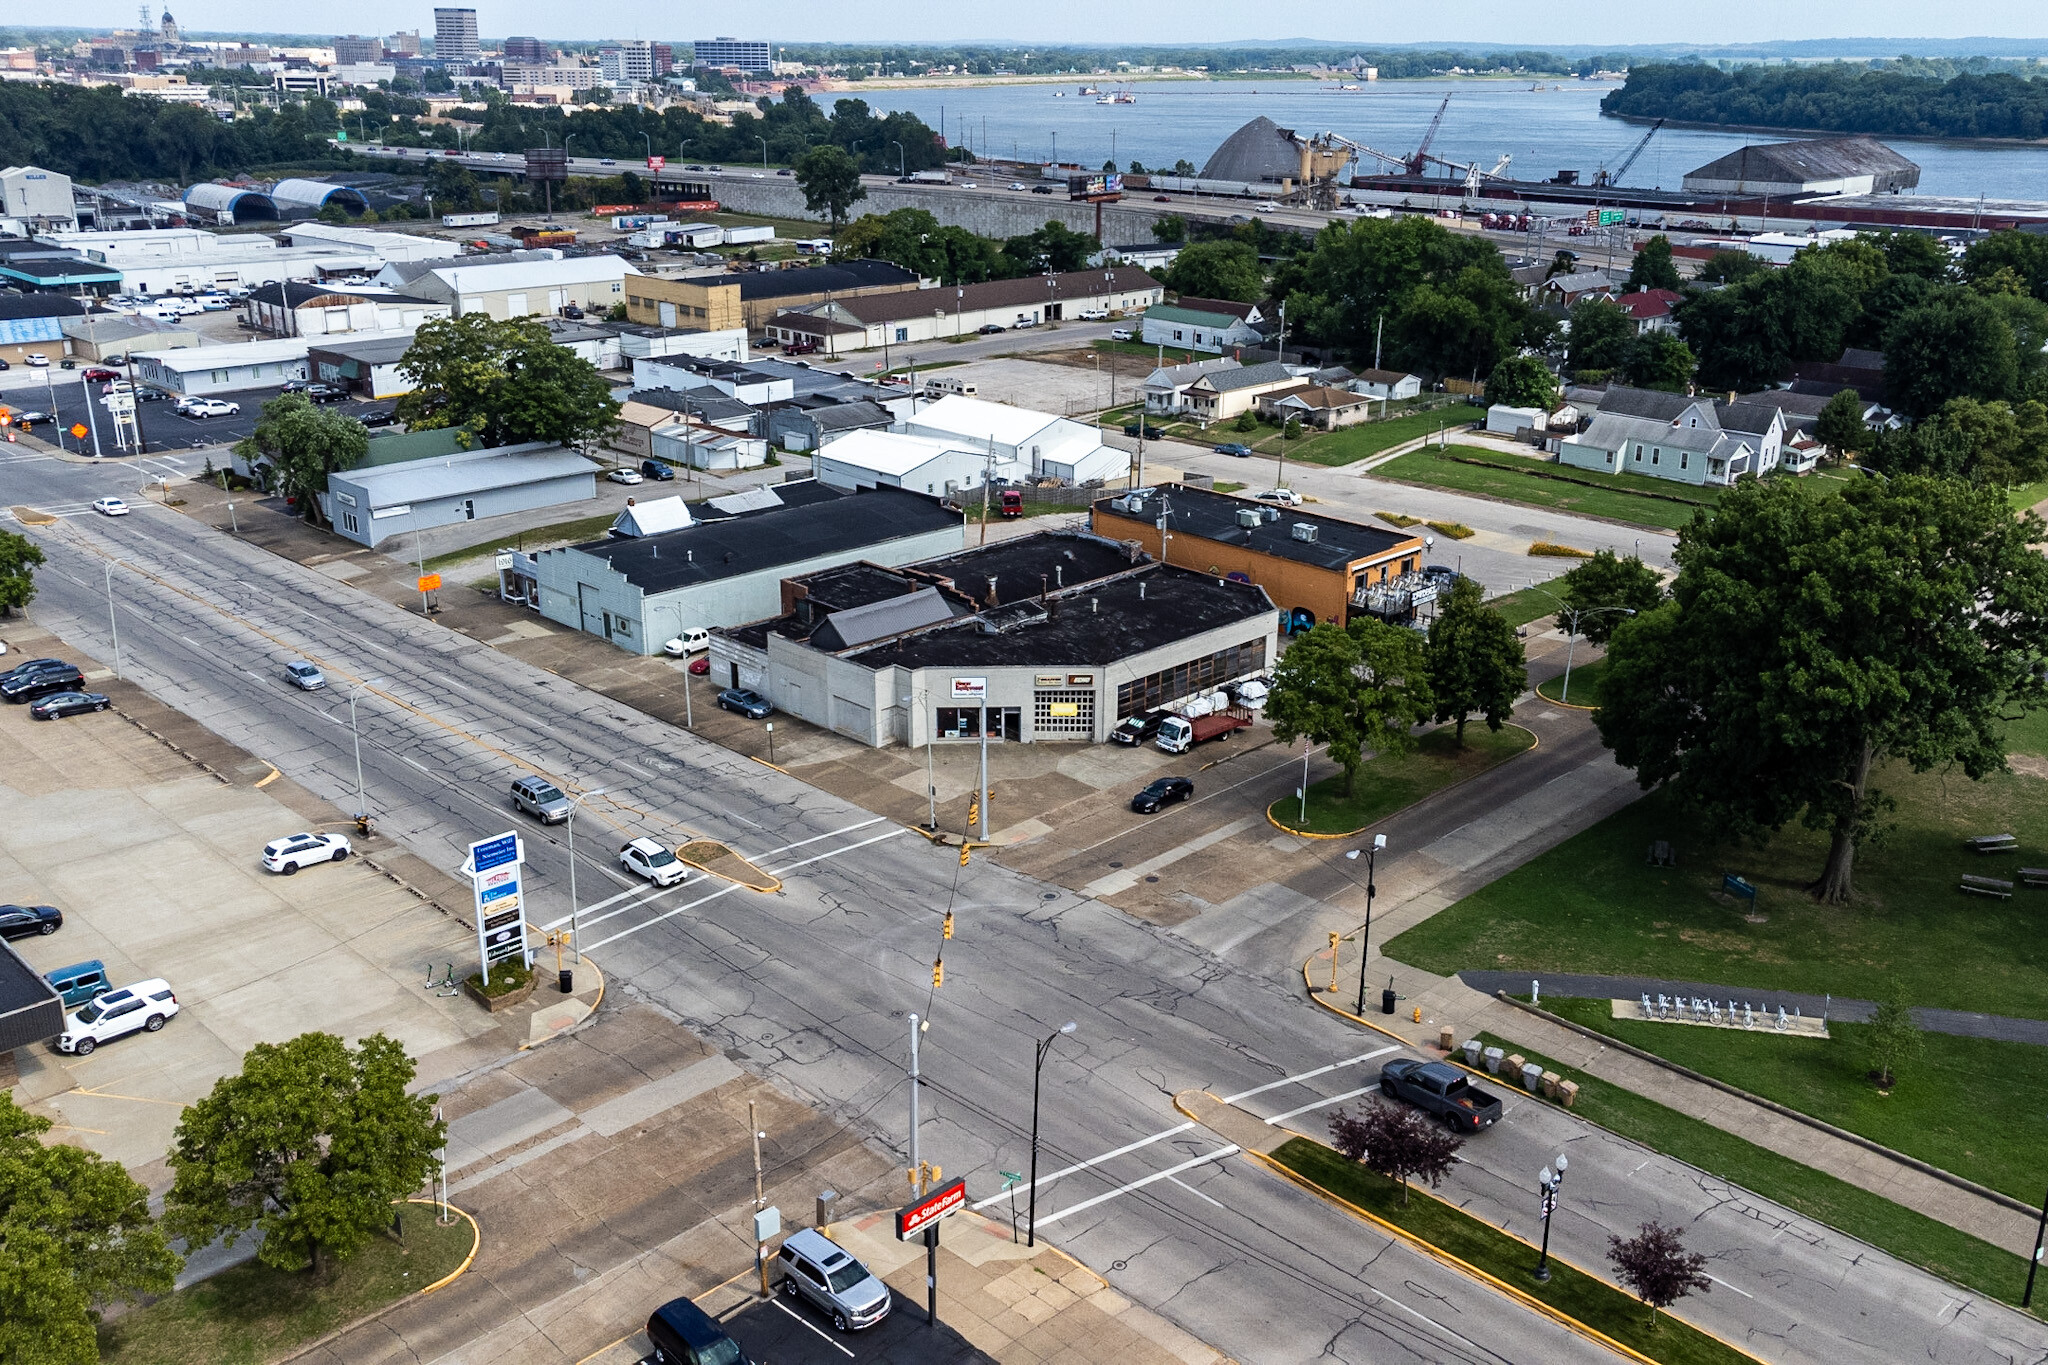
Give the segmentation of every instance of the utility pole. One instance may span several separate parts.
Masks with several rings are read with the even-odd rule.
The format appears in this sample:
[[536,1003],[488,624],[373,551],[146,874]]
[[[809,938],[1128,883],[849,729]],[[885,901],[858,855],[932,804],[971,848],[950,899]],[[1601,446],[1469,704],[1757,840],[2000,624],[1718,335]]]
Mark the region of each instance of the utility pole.
[[907,1017],[910,1028],[909,1099],[910,1116],[909,1139],[910,1167],[909,1178],[915,1194],[924,1193],[923,1171],[919,1146],[919,1088],[921,1084],[919,1065],[919,1037],[923,1024],[918,1014],[913,1012]]
[[[762,1134],[758,1127],[756,1115],[756,1102],[749,1100],[749,1126],[752,1139],[755,1182],[756,1188],[754,1206],[757,1216],[766,1208],[765,1201],[761,1147]],[[770,1292],[766,1259],[763,1254],[763,1243],[756,1238],[756,1259],[762,1297],[768,1297]]]
[[986,546],[989,513],[990,485],[995,448],[995,439],[993,433],[989,439],[989,449],[985,458],[980,534],[979,545]]

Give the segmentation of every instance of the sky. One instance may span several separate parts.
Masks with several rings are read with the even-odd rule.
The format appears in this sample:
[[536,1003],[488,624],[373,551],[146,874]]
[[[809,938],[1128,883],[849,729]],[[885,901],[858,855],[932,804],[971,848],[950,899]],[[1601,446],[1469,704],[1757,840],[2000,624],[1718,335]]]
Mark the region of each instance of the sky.
[[[866,0],[860,5],[803,0],[755,0],[741,7],[664,7],[637,0],[473,0],[484,37],[526,34],[557,40],[641,37],[684,40],[715,35],[694,28],[714,24],[721,34],[786,41],[992,41],[1055,42],[1262,41],[1308,37],[1359,43],[1441,42],[1448,46],[1690,43],[1880,36],[2043,38],[2048,49],[2048,10],[2036,0],[1954,0],[1937,6],[1914,0],[1728,0],[1710,4],[1647,4],[1640,0],[1581,0],[1572,4],[1508,4],[1498,0],[1437,0],[1425,6],[1378,0],[1293,0],[1276,32],[1271,5],[1244,0],[1042,0],[1024,6],[975,0],[936,6],[929,0]],[[171,10],[185,29],[267,32],[343,19],[364,33],[433,29],[432,0],[356,0],[341,9],[281,7],[275,0],[177,0]],[[138,7],[123,0],[70,0],[62,21],[87,26],[134,26]]]

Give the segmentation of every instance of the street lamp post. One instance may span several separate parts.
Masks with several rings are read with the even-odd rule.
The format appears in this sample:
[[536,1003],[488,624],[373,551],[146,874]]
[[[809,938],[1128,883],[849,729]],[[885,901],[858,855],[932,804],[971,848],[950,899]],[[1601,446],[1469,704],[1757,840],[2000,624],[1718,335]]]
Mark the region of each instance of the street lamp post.
[[[1371,846],[1364,850],[1368,866],[1367,895],[1367,913],[1364,927],[1360,936],[1361,955],[1356,1013],[1361,1016],[1365,1014],[1366,961],[1369,954],[1369,940],[1373,902],[1376,892],[1375,875],[1376,853],[1386,848],[1386,835],[1375,833]],[[1347,860],[1355,861],[1361,851],[1353,849],[1346,853]]]
[[582,961],[580,951],[580,938],[578,931],[580,909],[576,884],[576,859],[573,832],[573,821],[575,812],[582,802],[604,794],[607,788],[598,788],[570,797],[570,811],[565,822],[569,862],[569,885],[571,901],[571,939],[578,963]]
[[1532,586],[1532,590],[1559,603],[1562,610],[1559,614],[1567,618],[1568,642],[1567,666],[1559,700],[1568,704],[1570,679],[1575,651],[1575,645],[1579,624],[1586,617],[1615,612],[1631,617],[1637,614],[1635,609],[1616,606],[1580,609],[1571,607],[1561,599],[1543,589]]
[[112,569],[124,561],[112,559],[105,564],[105,578],[114,660],[114,673],[117,679],[121,677],[121,666],[115,603],[111,588]]
[[1568,1158],[1561,1154],[1556,1160],[1554,1172],[1550,1167],[1543,1168],[1539,1176],[1540,1218],[1543,1225],[1539,1262],[1533,1273],[1533,1278],[1539,1282],[1548,1282],[1551,1276],[1548,1264],[1548,1245],[1552,1216],[1555,1210],[1558,1191],[1562,1184],[1568,1167]]
[[907,179],[907,160],[902,142],[892,140],[893,144],[899,149],[899,179]]
[[367,834],[367,811],[356,707],[359,691],[384,680],[380,677],[361,680],[352,686],[348,697],[357,782],[358,798],[354,817],[359,829]]
[[764,173],[768,168],[768,154],[767,139],[763,136],[757,135],[758,140],[761,142],[763,150],[763,163]]
[[1075,1022],[1069,1021],[1036,1045],[1034,1073],[1033,1107],[1029,1181],[1030,1185],[1026,1246],[1035,1247],[1035,1210],[1037,1183],[1037,1161],[1039,1145],[1039,1120],[1042,1068],[1051,1047],[1061,1035],[1073,1033],[1078,1026]]

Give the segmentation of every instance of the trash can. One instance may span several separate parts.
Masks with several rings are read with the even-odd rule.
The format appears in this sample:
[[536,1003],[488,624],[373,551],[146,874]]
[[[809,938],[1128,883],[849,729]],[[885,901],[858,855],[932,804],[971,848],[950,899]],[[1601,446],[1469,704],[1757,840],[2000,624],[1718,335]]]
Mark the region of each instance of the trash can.
[[1397,992],[1390,987],[1383,990],[1381,994],[1381,1014],[1392,1016],[1396,1011]]
[[1535,1063],[1525,1063],[1521,1069],[1521,1076],[1522,1088],[1531,1093],[1540,1093],[1544,1068]]
[[1499,1074],[1504,1058],[1504,1052],[1502,1048],[1495,1046],[1484,1048],[1483,1054],[1485,1070],[1492,1074]]
[[558,986],[560,993],[567,995],[573,992],[573,968],[563,967],[558,970]]
[[1481,1064],[1483,1044],[1480,1039],[1468,1039],[1464,1046],[1466,1065],[1476,1070]]

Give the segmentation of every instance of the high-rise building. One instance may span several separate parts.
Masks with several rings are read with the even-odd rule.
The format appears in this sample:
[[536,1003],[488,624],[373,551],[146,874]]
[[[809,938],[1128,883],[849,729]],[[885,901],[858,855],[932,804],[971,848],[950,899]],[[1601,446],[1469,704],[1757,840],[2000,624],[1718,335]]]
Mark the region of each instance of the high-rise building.
[[380,62],[384,54],[384,45],[378,38],[350,35],[335,38],[332,43],[336,64],[343,65]]
[[418,58],[421,54],[422,48],[419,31],[395,32],[382,40],[384,51],[389,56]]
[[645,84],[654,79],[652,44],[645,40],[626,40],[616,46],[601,49],[599,56],[600,70],[605,83],[615,86]]
[[744,40],[728,37],[721,37],[710,40],[698,40],[693,43],[694,64],[710,68],[735,69],[743,72],[767,74],[772,70],[771,44],[765,40]]
[[526,36],[516,36],[505,39],[503,54],[503,62],[536,65],[549,63],[551,56],[548,46],[538,38]]
[[653,76],[658,79],[671,73],[674,68],[673,48],[668,44],[654,42],[651,46]]
[[434,10],[436,36],[435,58],[444,63],[474,63],[480,59],[477,13],[474,8],[438,8]]

